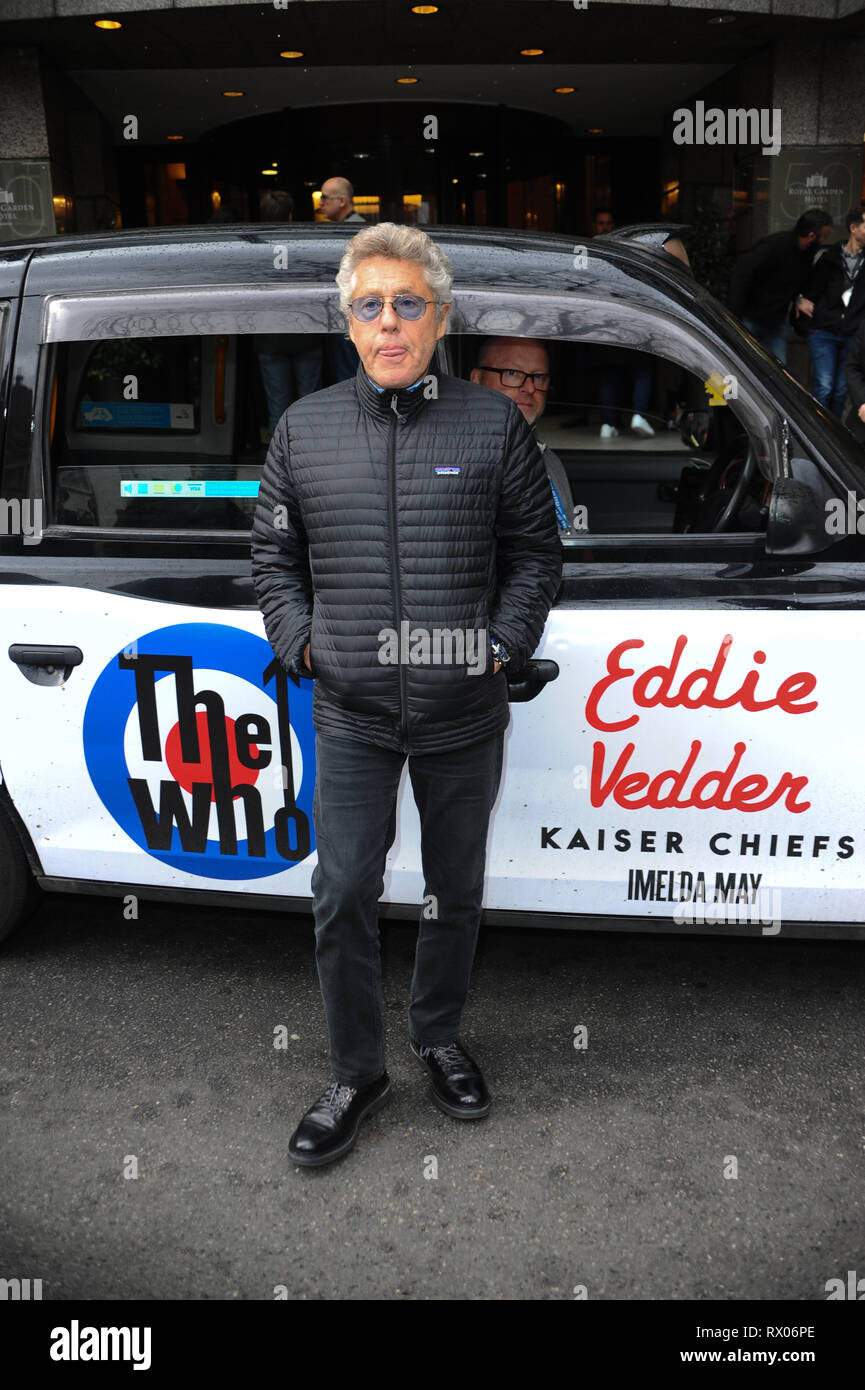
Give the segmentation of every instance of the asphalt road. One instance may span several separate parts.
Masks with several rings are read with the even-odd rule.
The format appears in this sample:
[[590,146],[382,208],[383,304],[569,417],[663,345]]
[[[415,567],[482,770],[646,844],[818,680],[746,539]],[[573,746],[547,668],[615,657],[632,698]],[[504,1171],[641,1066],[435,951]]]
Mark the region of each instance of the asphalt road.
[[[286,1158],[293,1125],[330,1078],[310,919],[141,904],[139,921],[125,921],[120,901],[53,896],[0,950],[1,1277],[42,1278],[44,1299],[273,1299],[281,1285],[289,1299],[573,1299],[578,1288],[597,1300],[826,1299],[825,1281],[865,1267],[862,984],[865,944],[484,930],[462,1038],[484,1067],[494,1104],[489,1119],[468,1125],[445,1117],[429,1101],[426,1074],[407,1048],[406,1011],[414,943],[411,925],[386,924],[383,951],[392,1099],[363,1129],[355,1150],[332,1168],[301,1171]],[[573,1047],[578,1025],[587,1027],[587,1048]],[[273,1046],[282,1027],[288,1046]]]

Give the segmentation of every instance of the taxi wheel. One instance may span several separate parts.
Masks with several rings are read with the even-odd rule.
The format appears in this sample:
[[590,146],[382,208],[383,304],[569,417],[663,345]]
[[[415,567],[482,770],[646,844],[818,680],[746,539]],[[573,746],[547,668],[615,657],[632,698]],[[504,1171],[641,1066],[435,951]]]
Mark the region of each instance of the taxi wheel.
[[41,895],[35,883],[21,843],[5,811],[0,806],[0,941],[4,938],[31,913],[40,901]]

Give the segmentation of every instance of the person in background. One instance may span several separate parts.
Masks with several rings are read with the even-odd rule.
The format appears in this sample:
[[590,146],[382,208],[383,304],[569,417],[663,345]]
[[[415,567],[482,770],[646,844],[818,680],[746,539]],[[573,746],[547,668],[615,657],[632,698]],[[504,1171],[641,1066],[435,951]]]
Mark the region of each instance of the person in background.
[[325,180],[320,193],[320,209],[328,221],[366,224],[365,220],[353,207],[354,190],[349,180],[339,175]]
[[[600,366],[598,389],[602,420],[600,435],[601,439],[616,438],[619,433],[615,420],[619,400],[626,394],[628,367],[613,361]],[[655,435],[654,429],[646,418],[652,386],[652,365],[646,358],[634,355],[630,430],[647,438]],[[592,235],[597,236],[607,234],[615,230],[615,221],[612,209],[603,206],[595,209],[592,225]]]
[[[282,414],[297,399],[320,389],[323,353],[321,335],[295,334],[255,334],[254,345],[267,403],[269,431],[272,435]],[[259,215],[262,222],[291,222],[293,217],[293,199],[287,191],[268,189],[260,198]]]
[[677,236],[670,236],[661,244],[664,251],[678,259],[693,273],[689,256],[685,245],[681,238]]
[[259,217],[261,221],[280,222],[288,222],[293,221],[294,201],[290,193],[286,190],[267,188],[261,192],[259,203]]
[[606,206],[599,206],[594,212],[592,222],[592,236],[605,234],[614,230],[615,226],[615,221],[613,212],[611,208]]
[[860,444],[865,444],[865,320],[863,320],[854,336],[846,359],[845,368],[847,385],[851,402],[851,408],[844,422],[846,426]]
[[[470,371],[470,380],[507,395],[514,401],[533,430],[544,412],[550,380],[548,353],[544,345],[535,339],[512,337],[488,337],[481,342],[477,365]],[[573,536],[574,504],[570,486],[564,466],[553,450],[535,436],[542,453],[555,504],[559,536]]]
[[817,249],[830,236],[832,217],[822,209],[810,209],[801,215],[793,229],[777,232],[761,239],[740,258],[732,273],[730,287],[730,307],[749,331],[785,365],[787,361],[787,328],[790,305],[794,300],[796,316],[808,312],[804,295]]
[[205,220],[209,224],[235,224],[244,220],[244,213],[239,200],[224,198],[217,208],[212,209]]
[[[353,202],[354,192],[352,184],[344,176],[334,176],[324,182],[321,189],[319,206],[326,220],[330,222],[365,225],[365,220],[354,208]],[[326,350],[329,377],[334,383],[354,377],[358,369],[359,357],[353,344],[346,336],[330,334],[327,339]]]
[[865,257],[865,207],[860,203],[849,210],[844,221],[847,238],[828,247],[815,262],[809,283],[807,296],[800,299],[800,311],[812,320],[807,341],[813,369],[813,393],[822,405],[840,419],[842,415],[847,389],[845,362],[858,327],[865,319],[865,275],[860,274]]

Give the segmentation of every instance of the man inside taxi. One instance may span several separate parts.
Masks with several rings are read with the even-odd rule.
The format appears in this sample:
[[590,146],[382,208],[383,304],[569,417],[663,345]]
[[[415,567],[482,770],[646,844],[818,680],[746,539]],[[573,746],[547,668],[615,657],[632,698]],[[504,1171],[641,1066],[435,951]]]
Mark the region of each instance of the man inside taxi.
[[[302,1118],[289,1143],[289,1156],[298,1165],[324,1165],[353,1147],[361,1121],[386,1101],[390,1088],[385,1057],[377,903],[381,896],[387,851],[395,836],[397,792],[405,760],[420,818],[424,893],[408,1016],[410,1048],[431,1073],[434,1103],[457,1120],[485,1116],[491,1103],[481,1070],[458,1040],[480,920],[489,818],[498,790],[509,707],[503,664],[519,670],[536,648],[561,578],[561,556],[550,489],[533,432],[511,398],[433,370],[433,353],[446,328],[453,279],[449,260],[421,229],[385,223],[363,229],[347,243],[337,276],[341,305],[361,361],[356,376],[294,402],[277,426],[265,463],[252,532],[252,571],[268,639],[290,676],[312,673],[316,760],[314,811],[317,859],[312,879],[317,964],[330,1042],[331,1084]],[[437,664],[417,648],[402,650],[402,632],[415,636],[445,631],[462,638]]]
[[[536,339],[498,336],[484,339],[479,349],[477,366],[470,371],[470,380],[497,390],[513,399],[533,431],[545,410],[550,381],[549,358],[546,347]],[[538,439],[553,496],[559,533],[563,537],[574,535],[573,525],[575,510],[569,481],[564,466],[556,453],[545,443]]]

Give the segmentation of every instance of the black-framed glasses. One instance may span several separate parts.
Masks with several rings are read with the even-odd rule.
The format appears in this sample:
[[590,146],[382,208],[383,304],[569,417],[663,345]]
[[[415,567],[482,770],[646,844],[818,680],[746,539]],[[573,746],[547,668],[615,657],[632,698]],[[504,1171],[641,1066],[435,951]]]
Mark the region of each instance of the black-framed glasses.
[[516,369],[506,368],[497,368],[489,366],[481,366],[480,370],[495,372],[500,375],[502,386],[516,388],[522,387],[527,378],[531,378],[534,389],[541,391],[546,391],[550,384],[551,376],[550,372],[527,372]]
[[435,303],[435,300],[427,301],[420,296],[407,293],[401,293],[394,296],[384,297],[377,295],[366,295],[353,300],[350,306],[353,316],[359,320],[368,323],[373,321],[380,316],[386,302],[391,303],[396,314],[404,320],[415,321],[421,319],[425,314],[427,305]]
[[321,192],[318,194],[320,202],[322,200],[329,199],[338,198],[343,195],[332,193],[328,194]]

